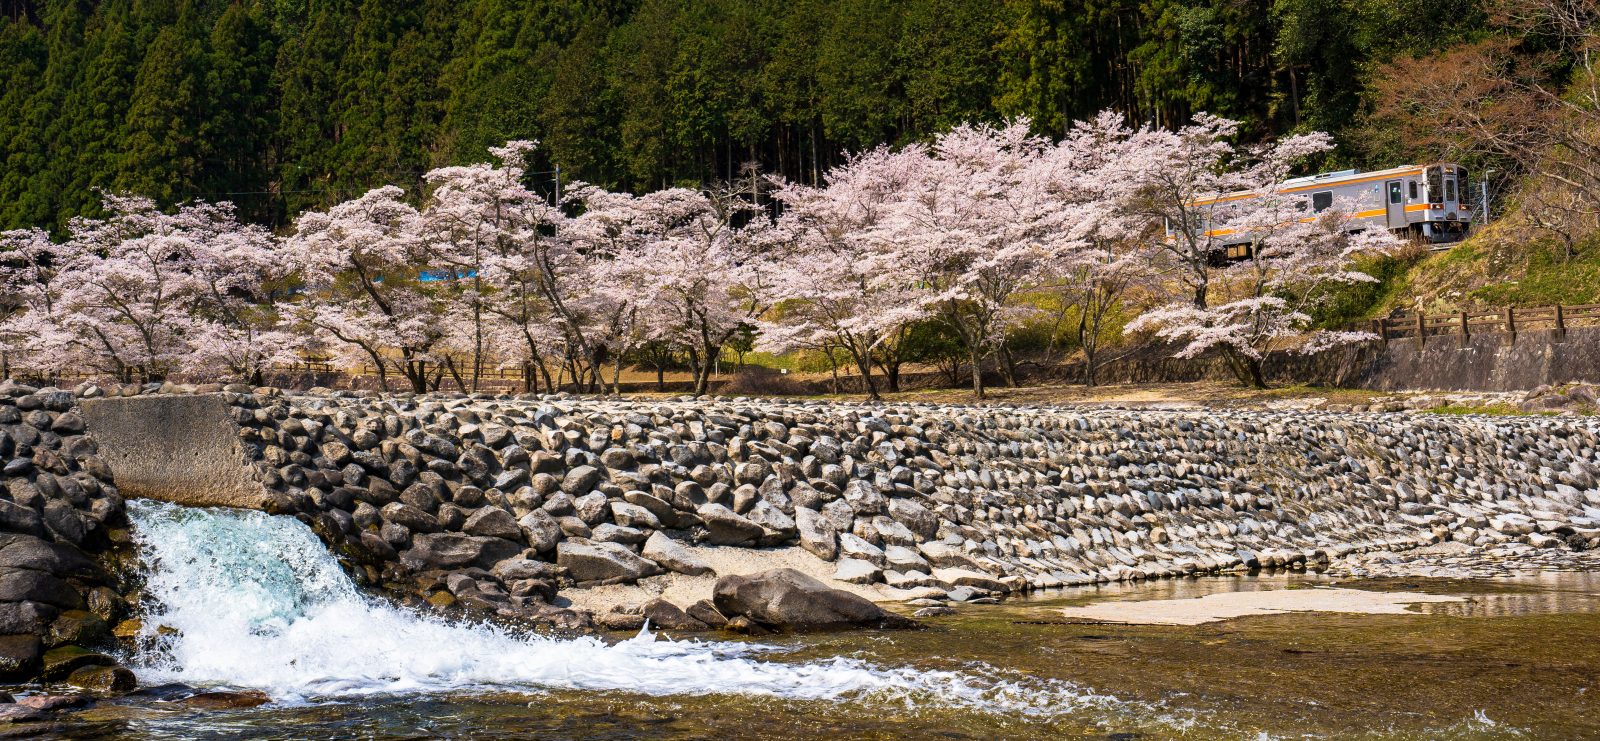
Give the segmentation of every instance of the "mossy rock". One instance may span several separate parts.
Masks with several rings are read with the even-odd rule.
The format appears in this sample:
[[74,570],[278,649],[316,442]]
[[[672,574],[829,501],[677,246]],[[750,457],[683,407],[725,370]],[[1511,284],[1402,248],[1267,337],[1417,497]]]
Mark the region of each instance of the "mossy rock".
[[107,655],[91,651],[76,645],[67,645],[51,649],[44,653],[42,664],[41,678],[47,681],[55,681],[65,679],[76,670],[90,666],[114,666],[116,663],[114,659]]
[[101,641],[109,635],[110,630],[105,620],[93,613],[85,610],[69,610],[63,612],[51,623],[47,637],[47,643],[51,646],[60,646],[70,644],[88,645]]
[[85,666],[75,670],[67,677],[66,682],[71,685],[94,691],[120,693],[129,692],[137,688],[137,679],[132,671],[120,666],[93,665],[95,666]]

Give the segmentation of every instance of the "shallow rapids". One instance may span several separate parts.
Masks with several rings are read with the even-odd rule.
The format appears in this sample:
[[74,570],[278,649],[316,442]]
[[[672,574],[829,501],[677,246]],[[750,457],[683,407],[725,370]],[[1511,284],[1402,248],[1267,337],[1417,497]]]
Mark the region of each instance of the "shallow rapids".
[[145,567],[150,611],[144,619],[144,638],[157,647],[133,658],[134,668],[144,681],[261,689],[283,704],[390,694],[478,692],[492,690],[618,690],[653,695],[741,694],[799,700],[861,700],[904,705],[961,706],[999,713],[1047,716],[1122,706],[1117,700],[1057,680],[1011,679],[979,664],[962,671],[930,671],[880,666],[850,658],[794,663],[773,660],[781,648],[742,643],[664,640],[647,632],[614,644],[590,637],[565,639],[512,634],[492,626],[451,623],[393,607],[360,593],[312,531],[297,520],[250,511],[197,509],[137,500],[128,504]]

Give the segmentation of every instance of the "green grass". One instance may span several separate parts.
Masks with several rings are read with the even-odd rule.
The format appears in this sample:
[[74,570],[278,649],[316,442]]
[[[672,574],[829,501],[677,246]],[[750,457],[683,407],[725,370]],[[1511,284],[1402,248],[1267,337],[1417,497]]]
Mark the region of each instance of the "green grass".
[[1520,278],[1492,283],[1472,291],[1471,296],[1484,304],[1496,306],[1532,306],[1586,304],[1600,302],[1600,240],[1591,240],[1580,247],[1579,253],[1568,259],[1556,244],[1549,242],[1535,243],[1524,250],[1526,262],[1525,272]]

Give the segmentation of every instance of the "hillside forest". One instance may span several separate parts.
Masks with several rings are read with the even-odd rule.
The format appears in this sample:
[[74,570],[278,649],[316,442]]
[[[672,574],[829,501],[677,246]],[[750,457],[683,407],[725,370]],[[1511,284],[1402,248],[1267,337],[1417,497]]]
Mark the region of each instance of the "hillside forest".
[[427,169],[485,160],[488,147],[518,138],[542,143],[529,172],[545,190],[560,176],[633,192],[733,180],[747,167],[813,184],[848,151],[926,139],[959,123],[992,123],[1025,115],[1040,134],[1062,135],[1071,123],[1110,108],[1136,123],[1175,128],[1202,111],[1240,121],[1247,140],[1313,130],[1333,133],[1340,146],[1323,166],[1379,166],[1396,158],[1431,155],[1391,126],[1372,126],[1387,68],[1495,38],[1527,36],[1473,0],[1119,0],[1089,3],[1060,0],[163,0],[0,0],[0,228],[42,226],[59,231],[71,216],[97,213],[101,189],[142,194],[168,205],[190,200],[233,201],[247,220],[282,227],[297,215],[390,183],[418,193]]

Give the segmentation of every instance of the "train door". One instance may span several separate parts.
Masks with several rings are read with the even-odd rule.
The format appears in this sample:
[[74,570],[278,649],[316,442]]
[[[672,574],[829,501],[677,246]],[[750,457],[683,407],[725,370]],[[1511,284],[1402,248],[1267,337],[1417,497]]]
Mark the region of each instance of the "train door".
[[1391,180],[1386,183],[1386,203],[1387,225],[1388,229],[1400,229],[1407,227],[1406,206],[1402,180]]

